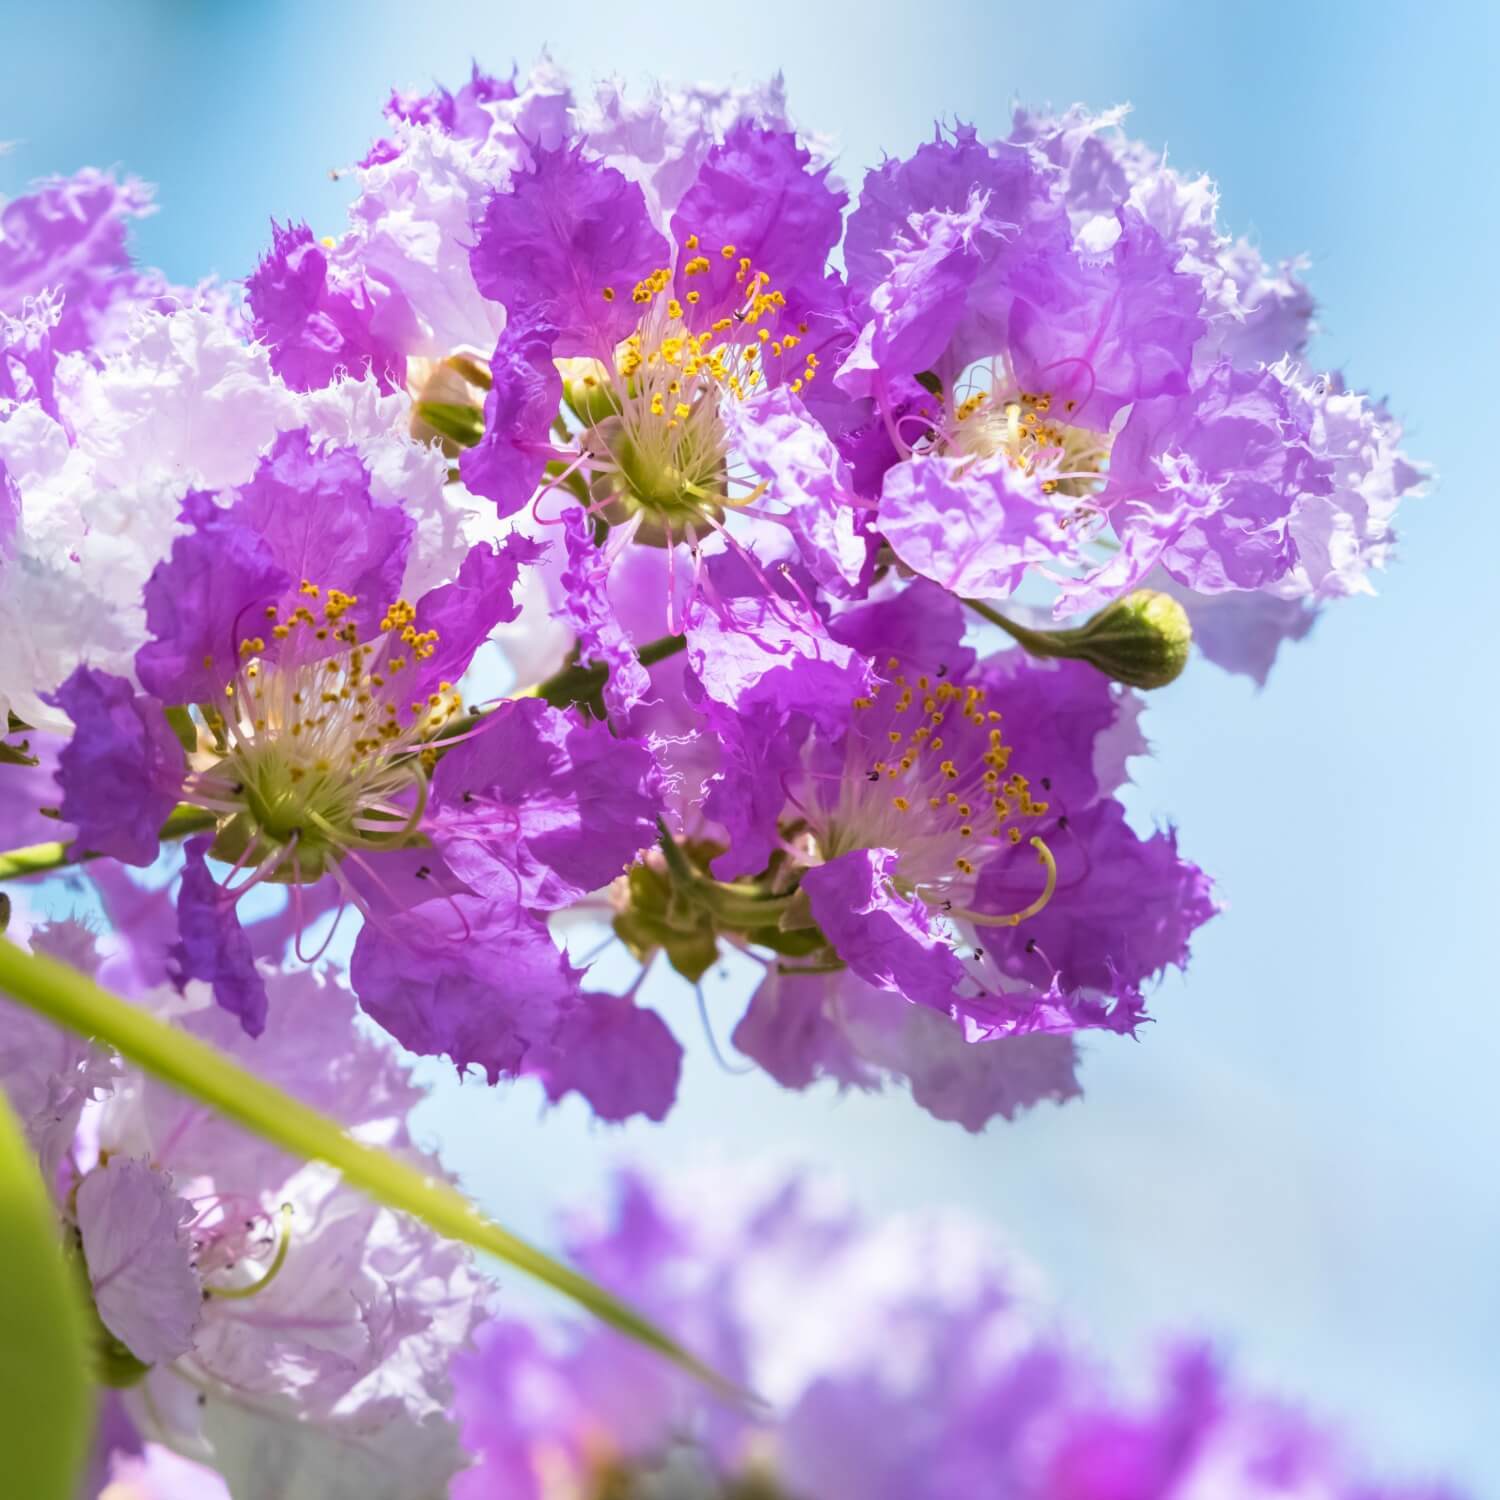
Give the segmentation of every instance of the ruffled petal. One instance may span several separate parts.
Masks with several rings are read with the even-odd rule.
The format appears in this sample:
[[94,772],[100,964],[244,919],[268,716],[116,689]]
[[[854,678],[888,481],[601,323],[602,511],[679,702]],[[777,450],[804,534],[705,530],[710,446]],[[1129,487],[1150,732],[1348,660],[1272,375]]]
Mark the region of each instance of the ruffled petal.
[[239,1019],[247,1035],[258,1036],[264,1028],[268,1009],[267,991],[233,903],[207,869],[206,856],[213,839],[203,837],[189,840],[185,846],[186,859],[178,901],[179,939],[172,952],[175,981],[180,989],[191,978],[210,983],[216,1003]]
[[145,1365],[171,1360],[190,1352],[202,1312],[203,1292],[192,1262],[192,1249],[186,1226],[196,1216],[192,1205],[175,1193],[170,1176],[143,1162],[117,1155],[85,1177],[76,1194],[76,1218],[96,1307],[105,1326]]
[[63,821],[74,825],[79,846],[140,867],[151,864],[158,854],[160,827],[178,800],[187,768],[183,750],[155,699],[138,695],[126,679],[79,666],[49,700],[69,715],[75,732],[58,757],[57,781],[63,794],[59,810]]

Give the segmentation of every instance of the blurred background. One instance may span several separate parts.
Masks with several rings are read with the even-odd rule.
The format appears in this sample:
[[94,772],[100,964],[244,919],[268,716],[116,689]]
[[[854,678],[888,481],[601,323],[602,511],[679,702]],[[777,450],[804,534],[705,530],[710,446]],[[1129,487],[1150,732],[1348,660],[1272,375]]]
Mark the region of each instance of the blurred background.
[[[982,1215],[1041,1264],[1066,1312],[1108,1352],[1142,1363],[1153,1330],[1208,1330],[1262,1383],[1326,1411],[1392,1472],[1445,1474],[1500,1495],[1500,1049],[1494,964],[1500,801],[1489,778],[1500,728],[1483,508],[1494,501],[1487,383],[1500,353],[1492,269],[1500,217],[1481,118],[1500,44],[1500,8],[1484,0],[1425,8],[1392,0],[1232,7],[1164,0],[1046,6],[955,0],[942,7],[765,0],[744,8],[484,3],[222,3],[140,0],[25,6],[4,0],[0,63],[0,194],[85,164],[121,167],[159,185],[161,212],[137,228],[136,251],[178,281],[245,275],[267,239],[270,214],[337,233],[351,189],[328,174],[364,154],[389,89],[528,65],[546,45],[584,93],[595,75],[749,83],[781,68],[798,123],[839,140],[839,171],[853,190],[882,150],[906,155],[940,117],[1003,134],[1012,101],[1135,105],[1130,132],[1221,184],[1221,224],[1257,239],[1271,260],[1306,250],[1321,314],[1313,361],[1380,395],[1408,425],[1408,451],[1440,470],[1432,495],[1403,510],[1401,556],[1377,599],[1346,602],[1282,656],[1264,692],[1200,663],[1152,701],[1145,723],[1156,756],[1136,764],[1135,815],[1178,824],[1185,852],[1215,875],[1230,910],[1200,935],[1189,980],[1163,984],[1140,1042],[1085,1042],[1085,1099],[973,1137],[923,1117],[906,1099],[795,1095],[714,1064],[688,990],[663,976],[654,1000],[689,1048],[681,1102],[665,1127],[599,1128],[576,1102],[543,1116],[539,1088],[459,1087],[444,1073],[422,1124],[473,1193],[512,1226],[549,1238],[557,1205],[589,1198],[621,1154],[669,1165],[711,1140],[726,1162],[771,1151],[837,1171],[871,1210],[947,1202]],[[738,1010],[721,1000],[713,1024],[726,1037]]]

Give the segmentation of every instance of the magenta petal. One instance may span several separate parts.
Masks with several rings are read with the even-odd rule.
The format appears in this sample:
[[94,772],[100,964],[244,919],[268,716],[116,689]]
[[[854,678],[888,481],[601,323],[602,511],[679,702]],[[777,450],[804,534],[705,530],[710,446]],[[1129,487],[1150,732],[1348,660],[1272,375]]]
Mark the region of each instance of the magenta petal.
[[264,1028],[268,1009],[266,986],[256,967],[249,941],[239,921],[235,906],[209,872],[205,858],[213,839],[203,837],[189,840],[185,847],[186,859],[178,901],[179,939],[172,952],[179,989],[191,978],[210,982],[216,1002],[239,1019],[247,1035],[258,1036]]
[[952,1008],[955,992],[964,978],[964,970],[948,943],[935,931],[934,918],[919,898],[902,896],[892,888],[891,877],[899,856],[895,850],[858,848],[805,872],[801,885],[809,899],[814,920],[850,970],[871,985],[947,1014]]
[[67,713],[75,725],[73,736],[59,754],[56,778],[63,794],[59,810],[63,821],[75,825],[78,846],[139,866],[150,865],[159,853],[159,828],[177,802],[187,769],[183,750],[155,699],[136,694],[127,680],[80,665],[49,700]]

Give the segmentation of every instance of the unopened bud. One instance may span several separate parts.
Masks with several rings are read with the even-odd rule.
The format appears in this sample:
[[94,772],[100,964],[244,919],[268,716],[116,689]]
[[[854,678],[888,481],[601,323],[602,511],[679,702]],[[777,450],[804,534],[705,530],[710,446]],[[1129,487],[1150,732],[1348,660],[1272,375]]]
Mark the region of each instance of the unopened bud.
[[1171,596],[1151,589],[1138,589],[1107,606],[1078,629],[1046,631],[1020,627],[986,607],[970,604],[999,625],[1034,656],[1085,661],[1119,683],[1146,690],[1164,686],[1178,678],[1186,664],[1192,639],[1191,624],[1183,606]]

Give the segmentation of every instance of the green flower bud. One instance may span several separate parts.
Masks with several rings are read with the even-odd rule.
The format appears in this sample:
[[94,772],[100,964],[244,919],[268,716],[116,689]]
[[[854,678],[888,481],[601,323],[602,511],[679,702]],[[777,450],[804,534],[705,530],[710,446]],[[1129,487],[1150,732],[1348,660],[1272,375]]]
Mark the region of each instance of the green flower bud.
[[1167,685],[1179,676],[1187,663],[1192,637],[1190,619],[1180,602],[1169,595],[1149,589],[1138,589],[1109,605],[1076,631],[1055,633],[1070,638],[1068,656],[1086,661],[1121,683],[1147,690]]
[[1180,675],[1187,662],[1192,638],[1191,623],[1182,605],[1169,595],[1151,589],[1138,589],[1107,606],[1078,629],[1049,631],[1035,630],[1015,624],[987,606],[969,600],[970,606],[1002,628],[1033,656],[1085,661],[1119,683],[1145,690],[1166,686]]

